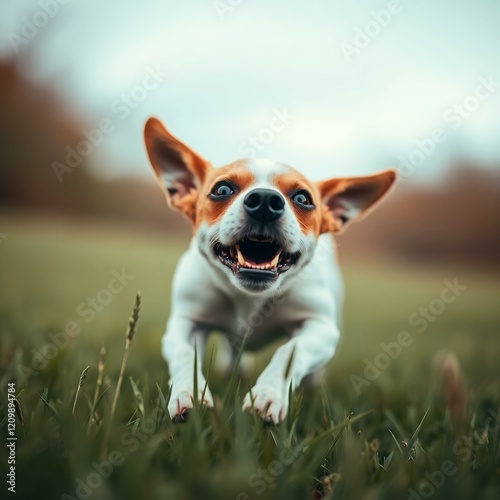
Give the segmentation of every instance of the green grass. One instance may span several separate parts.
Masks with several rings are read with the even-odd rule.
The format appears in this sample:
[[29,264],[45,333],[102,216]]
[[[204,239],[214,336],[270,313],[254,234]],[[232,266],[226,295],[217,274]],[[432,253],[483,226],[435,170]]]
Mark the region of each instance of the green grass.
[[[2,437],[7,435],[7,383],[16,382],[16,393],[24,421],[16,420],[16,498],[169,499],[231,499],[389,498],[411,498],[412,489],[423,498],[500,498],[500,423],[490,417],[500,411],[499,369],[500,275],[457,266],[426,267],[390,262],[343,261],[347,292],[342,342],[335,360],[329,365],[324,388],[293,394],[288,419],[280,426],[265,426],[255,417],[241,412],[242,397],[258,373],[230,385],[225,376],[211,369],[210,385],[216,401],[214,411],[196,407],[186,424],[172,425],[165,410],[168,399],[167,370],[158,348],[168,314],[170,279],[186,242],[168,234],[154,236],[145,232],[0,217],[0,232],[9,234],[0,242],[0,413]],[[468,407],[461,427],[452,424],[453,416],[442,402],[434,359],[441,349],[452,349],[461,361]],[[366,362],[374,362],[383,351],[379,344],[394,341],[402,330],[408,332],[412,342],[375,378],[356,392],[351,376],[363,376]],[[420,333],[408,318],[441,294],[445,279],[455,280],[468,287]],[[112,272],[124,270],[134,278],[91,318],[78,312],[80,304],[108,287]],[[141,290],[142,303],[134,341],[131,345],[115,415],[111,411],[124,350],[128,322],[137,290]],[[71,321],[81,330],[63,348],[50,351],[51,341]],[[106,345],[101,384],[95,401],[101,345]],[[56,353],[52,359],[34,366],[34,354],[42,352]],[[7,446],[0,449],[0,473],[7,474]],[[266,349],[256,360],[259,370],[269,358],[273,349]],[[211,351],[218,343],[212,341],[204,361],[207,369]],[[76,490],[83,481],[92,485]]]

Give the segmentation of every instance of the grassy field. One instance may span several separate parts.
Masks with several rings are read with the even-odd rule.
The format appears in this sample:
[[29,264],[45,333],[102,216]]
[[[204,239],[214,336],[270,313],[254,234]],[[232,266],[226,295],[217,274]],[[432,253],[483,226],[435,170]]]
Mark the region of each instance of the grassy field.
[[[432,498],[500,498],[500,341],[500,274],[452,265],[433,267],[374,261],[351,261],[342,255],[347,295],[342,343],[334,361],[329,365],[324,389],[293,394],[288,419],[279,426],[265,426],[253,416],[241,413],[242,396],[257,374],[244,381],[210,371],[210,383],[217,402],[213,412],[196,408],[185,425],[172,425],[165,410],[168,398],[167,371],[158,349],[169,308],[169,287],[176,260],[187,244],[177,237],[129,230],[4,216],[0,220],[0,269],[0,413],[3,441],[12,427],[11,409],[15,409],[15,499],[197,499]],[[138,289],[143,300],[114,416],[112,411],[129,319]],[[448,357],[448,372],[438,371],[436,357],[444,348],[454,351],[462,368],[453,367],[453,358]],[[9,470],[9,440],[0,450],[0,469],[4,478]],[[258,355],[258,369],[270,358],[270,349]],[[441,382],[444,377],[450,404],[443,404]],[[3,483],[0,498],[7,498],[9,483]],[[9,396],[14,389],[18,399],[15,406]],[[210,348],[204,363],[209,368]],[[100,359],[101,346],[107,351]]]

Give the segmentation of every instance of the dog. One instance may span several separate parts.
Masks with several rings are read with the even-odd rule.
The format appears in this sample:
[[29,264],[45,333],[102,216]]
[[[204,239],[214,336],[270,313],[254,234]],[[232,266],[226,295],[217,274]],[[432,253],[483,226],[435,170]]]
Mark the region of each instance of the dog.
[[336,178],[314,183],[293,168],[274,161],[259,159],[244,159],[216,168],[172,135],[157,118],[147,119],[144,130],[146,150],[158,181],[165,193],[168,206],[184,215],[192,224],[194,234],[189,247],[179,261],[172,283],[171,312],[162,341],[162,353],[169,366],[171,393],[168,409],[173,421],[183,421],[192,407],[194,398],[207,407],[213,407],[213,399],[199,364],[197,368],[198,394],[194,394],[195,347],[200,358],[208,334],[214,330],[226,332],[229,338],[244,342],[244,348],[258,348],[276,339],[273,333],[278,330],[286,334],[287,341],[276,350],[271,360],[243,400],[243,411],[255,410],[263,420],[277,424],[287,416],[289,388],[296,389],[306,377],[320,371],[333,357],[340,338],[339,324],[343,297],[342,279],[337,261],[334,236],[372,209],[389,191],[396,178],[396,172],[390,168],[369,176]]

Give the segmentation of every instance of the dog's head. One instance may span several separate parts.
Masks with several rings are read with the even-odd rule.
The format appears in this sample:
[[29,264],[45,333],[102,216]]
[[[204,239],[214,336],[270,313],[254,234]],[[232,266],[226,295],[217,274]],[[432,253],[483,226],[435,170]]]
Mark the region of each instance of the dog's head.
[[381,199],[394,182],[396,174],[392,169],[365,177],[335,178],[319,182],[312,182],[292,167],[268,160],[241,160],[216,168],[170,134],[156,118],[150,118],[145,125],[145,141],[148,154],[159,182],[165,192],[168,205],[186,216],[193,224],[198,248],[209,264],[220,274],[226,276],[235,287],[248,293],[271,293],[284,285],[289,277],[299,272],[312,258],[319,235],[325,232],[340,233],[351,222],[357,219]]

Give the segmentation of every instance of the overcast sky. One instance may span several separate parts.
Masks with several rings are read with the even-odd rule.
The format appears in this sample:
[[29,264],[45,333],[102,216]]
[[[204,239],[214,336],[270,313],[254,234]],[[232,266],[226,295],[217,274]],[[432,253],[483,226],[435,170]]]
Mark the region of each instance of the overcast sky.
[[151,175],[142,143],[142,126],[147,116],[157,115],[174,134],[216,165],[254,154],[291,164],[316,179],[337,175],[365,174],[389,166],[400,167],[403,158],[409,159],[413,179],[433,181],[454,158],[469,159],[489,165],[500,164],[500,3],[496,0],[469,1],[393,0],[344,2],[336,1],[195,0],[181,2],[170,0],[128,1],[68,0],[31,38],[20,39],[26,31],[26,20],[44,24],[43,6],[59,0],[19,0],[0,6],[0,56],[7,57],[17,49],[34,51],[35,63],[27,69],[33,78],[55,84],[60,94],[95,127],[101,118],[109,118],[115,126],[89,158],[95,164],[106,164],[105,173]]

